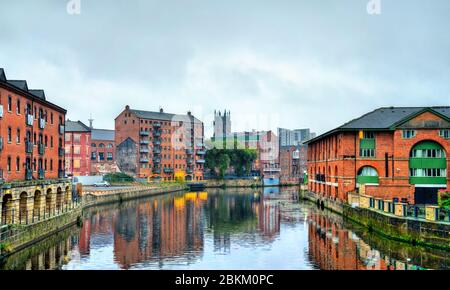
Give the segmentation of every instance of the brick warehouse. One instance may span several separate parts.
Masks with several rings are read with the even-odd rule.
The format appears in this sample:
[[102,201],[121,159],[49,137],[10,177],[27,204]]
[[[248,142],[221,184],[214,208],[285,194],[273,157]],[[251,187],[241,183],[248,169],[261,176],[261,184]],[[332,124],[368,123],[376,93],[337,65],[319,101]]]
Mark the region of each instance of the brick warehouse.
[[1,212],[0,225],[19,223],[33,220],[36,216],[40,217],[45,212],[49,213],[71,203],[71,184],[64,177],[64,138],[66,110],[48,101],[43,90],[30,90],[25,80],[8,80],[3,69],[0,68],[0,206]]
[[346,200],[348,192],[358,191],[379,198],[390,200],[396,199],[413,204],[437,204],[437,192],[441,189],[450,188],[450,181],[447,170],[450,162],[448,155],[450,151],[450,107],[392,107],[378,109],[307,142],[309,146],[308,157],[309,190],[333,199]]
[[65,162],[66,173],[71,176],[89,176],[91,169],[91,129],[80,121],[74,121],[66,120],[65,141],[65,148],[66,164]]
[[95,129],[90,125],[91,131],[91,175],[104,175],[108,173],[115,173],[119,171],[115,161],[116,150],[115,143],[115,130],[99,129]]
[[205,163],[204,126],[202,122],[193,116],[189,111],[187,115],[166,114],[162,109],[158,112],[154,112],[134,110],[127,105],[124,110],[115,120],[116,161],[121,171],[142,178],[151,179],[174,180],[178,178],[189,180],[203,180],[204,165]]
[[66,110],[54,104],[47,101],[43,90],[29,90],[26,81],[19,81],[7,80],[3,69],[0,70],[0,179],[6,182],[39,179],[56,179],[64,176],[64,155],[62,150],[64,142],[64,123]]

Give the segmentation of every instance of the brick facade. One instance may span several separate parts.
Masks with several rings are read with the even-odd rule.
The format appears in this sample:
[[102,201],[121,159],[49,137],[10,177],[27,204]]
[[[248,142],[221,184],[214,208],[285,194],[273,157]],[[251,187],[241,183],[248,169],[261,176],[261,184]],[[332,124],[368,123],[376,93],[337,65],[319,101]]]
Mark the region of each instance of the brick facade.
[[91,175],[103,175],[109,173],[120,172],[116,164],[116,150],[114,134],[114,130],[91,129]]
[[64,154],[60,154],[64,143],[64,123],[66,111],[59,107],[47,101],[43,90],[29,90],[26,81],[10,81],[6,79],[3,69],[0,69],[0,181],[6,182],[43,179],[57,179],[64,176]]
[[66,173],[70,176],[89,176],[91,172],[91,132],[89,127],[79,121],[75,122],[67,120],[66,124],[65,143],[65,147],[66,165],[65,163]]
[[[441,131],[450,128],[448,120],[445,116],[440,116],[432,112],[424,111],[424,112],[390,130],[359,129],[355,130],[335,130],[330,133],[316,138],[309,142],[308,162],[309,190],[326,196],[333,199],[346,200],[348,192],[357,191],[363,191],[367,194],[376,197],[391,200],[395,198],[413,204],[419,187],[427,188],[428,186],[411,184],[410,168],[411,154],[414,147],[425,142],[429,142],[443,149],[445,153],[446,173],[444,184],[429,185],[429,187],[450,188],[450,180],[447,173],[450,165],[449,155],[450,151],[450,140],[439,135]],[[369,131],[374,133],[374,156],[362,157],[360,151],[363,142],[362,134]],[[371,183],[360,186],[356,183],[363,167],[369,167],[375,169],[378,175],[378,180],[375,184]],[[405,130],[413,130],[415,135],[410,138],[404,138]],[[424,128],[424,124],[436,124],[435,128]]]
[[[203,179],[205,149],[204,144],[204,130],[203,123],[197,119],[190,113],[186,115],[177,115],[161,112],[150,112],[133,110],[127,105],[125,109],[115,120],[115,141],[117,148],[117,162],[120,169],[139,178],[169,180],[174,180],[178,177],[197,181]],[[131,151],[139,152],[132,162],[129,156],[122,156]],[[135,150],[129,146],[135,146]],[[127,168],[127,171],[122,168]]]
[[298,183],[303,180],[305,171],[307,171],[307,159],[308,145],[299,145],[297,146],[286,146],[280,147],[280,167],[281,171],[280,178],[281,183]]

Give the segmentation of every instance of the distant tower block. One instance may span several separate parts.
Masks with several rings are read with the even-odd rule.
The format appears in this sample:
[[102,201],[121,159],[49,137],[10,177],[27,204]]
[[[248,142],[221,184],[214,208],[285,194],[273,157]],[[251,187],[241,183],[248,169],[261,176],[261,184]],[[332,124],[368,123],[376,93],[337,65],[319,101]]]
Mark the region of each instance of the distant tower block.
[[221,111],[218,112],[216,110],[214,113],[214,138],[218,138],[231,135],[231,113],[229,110],[227,113],[226,109],[222,115]]

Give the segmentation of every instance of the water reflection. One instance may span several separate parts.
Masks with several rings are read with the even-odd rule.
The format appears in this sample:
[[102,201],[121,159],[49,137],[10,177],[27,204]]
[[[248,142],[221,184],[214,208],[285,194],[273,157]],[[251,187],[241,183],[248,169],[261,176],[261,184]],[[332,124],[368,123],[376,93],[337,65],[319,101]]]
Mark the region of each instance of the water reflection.
[[298,188],[268,189],[260,190],[215,190],[207,192],[173,194],[93,208],[85,211],[82,229],[72,228],[6,259],[0,267],[4,269],[334,269],[447,269],[449,264],[448,253],[424,249],[382,239],[346,222],[339,216],[329,212],[316,209],[314,205],[298,200]]

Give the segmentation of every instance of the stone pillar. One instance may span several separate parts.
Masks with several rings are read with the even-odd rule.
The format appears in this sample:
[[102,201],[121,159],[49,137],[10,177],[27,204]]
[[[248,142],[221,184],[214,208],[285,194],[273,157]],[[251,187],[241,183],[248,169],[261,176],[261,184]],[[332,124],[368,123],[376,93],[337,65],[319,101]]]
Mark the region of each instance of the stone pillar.
[[11,203],[12,206],[9,208],[14,209],[13,214],[13,216],[11,216],[11,221],[8,223],[13,224],[19,224],[20,220],[20,199],[15,199],[17,200],[12,200]]
[[370,198],[368,196],[362,195],[360,197],[360,205],[358,205],[362,208],[369,208],[370,206]]
[[56,250],[54,246],[52,247],[48,250],[48,252],[50,265],[49,269],[52,270],[56,269],[55,268],[55,250]]
[[26,263],[26,270],[32,270],[32,263],[31,259],[28,259]]
[[44,254],[45,253],[40,253],[37,258],[38,265],[38,269],[36,270],[43,270],[45,269]]
[[407,209],[407,204],[401,203],[395,203],[395,208],[394,212],[396,216],[405,217],[407,214],[406,207]]
[[36,202],[35,203],[35,207],[36,209],[34,213],[35,215],[35,221],[38,221],[43,220],[44,216],[45,205],[46,205],[45,195],[41,193],[40,200]]
[[25,222],[28,222],[28,224],[32,224],[33,223],[33,219],[34,201],[34,196],[32,196],[27,198],[27,216],[25,218]]
[[439,219],[439,208],[438,206],[434,206],[428,205],[425,207],[426,219],[426,220],[433,221],[438,221]]
[[391,201],[387,200],[385,200],[384,203],[384,212],[388,213],[390,212],[389,210],[391,205]]

